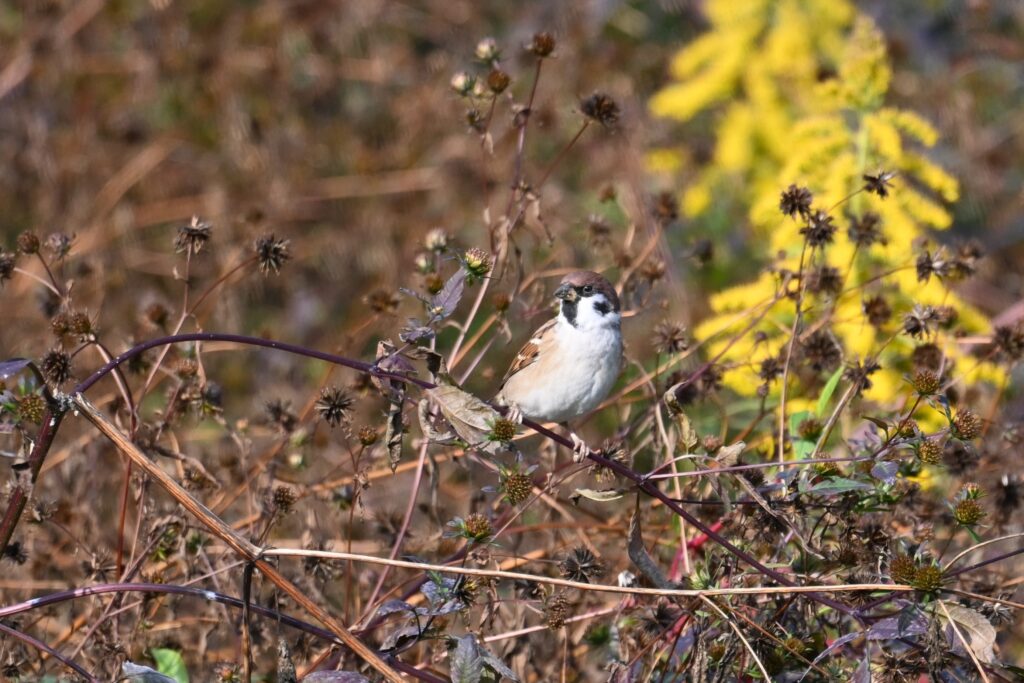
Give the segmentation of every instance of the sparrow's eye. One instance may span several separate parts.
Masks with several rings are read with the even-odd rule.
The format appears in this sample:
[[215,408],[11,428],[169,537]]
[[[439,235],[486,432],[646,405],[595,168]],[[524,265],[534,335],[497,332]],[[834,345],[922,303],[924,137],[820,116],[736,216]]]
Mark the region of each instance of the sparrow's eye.
[[582,293],[585,295],[589,295],[593,294],[595,288],[591,285],[586,285],[582,287]]

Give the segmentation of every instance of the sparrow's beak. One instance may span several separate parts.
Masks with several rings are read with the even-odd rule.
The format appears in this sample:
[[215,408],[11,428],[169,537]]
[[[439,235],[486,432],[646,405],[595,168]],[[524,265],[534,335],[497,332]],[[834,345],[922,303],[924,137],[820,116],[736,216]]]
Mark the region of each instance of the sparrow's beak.
[[578,293],[570,284],[563,284],[555,290],[554,294],[556,298],[572,303],[578,299]]

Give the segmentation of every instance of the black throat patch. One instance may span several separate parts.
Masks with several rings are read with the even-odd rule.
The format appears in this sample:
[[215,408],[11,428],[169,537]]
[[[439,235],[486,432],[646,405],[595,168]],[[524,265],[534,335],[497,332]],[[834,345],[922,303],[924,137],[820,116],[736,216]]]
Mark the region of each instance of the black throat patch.
[[561,304],[561,311],[566,320],[574,327],[576,327],[576,323],[578,308],[578,301],[573,301],[563,300]]

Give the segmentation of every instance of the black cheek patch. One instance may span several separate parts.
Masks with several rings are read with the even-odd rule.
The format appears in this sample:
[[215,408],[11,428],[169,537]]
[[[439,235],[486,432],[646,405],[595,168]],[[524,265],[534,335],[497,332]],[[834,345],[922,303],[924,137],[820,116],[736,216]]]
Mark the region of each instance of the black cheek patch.
[[576,326],[576,321],[578,309],[577,302],[573,301],[563,300],[561,306],[561,310],[562,314],[571,325]]
[[607,314],[611,311],[611,304],[606,301],[596,301],[593,306],[595,310],[603,316]]

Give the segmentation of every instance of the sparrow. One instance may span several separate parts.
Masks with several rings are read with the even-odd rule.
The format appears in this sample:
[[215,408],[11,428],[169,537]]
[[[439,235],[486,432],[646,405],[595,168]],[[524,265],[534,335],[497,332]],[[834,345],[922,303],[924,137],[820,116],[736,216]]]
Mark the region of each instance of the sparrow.
[[622,366],[623,348],[619,299],[611,283],[597,272],[578,271],[565,276],[553,294],[560,302],[558,315],[537,329],[520,351],[504,376],[496,398],[497,403],[508,407],[508,418],[519,422],[525,417],[542,422],[558,422],[568,430],[573,442],[574,462],[580,462],[593,451],[568,427],[568,422],[593,410],[606,398],[616,381]]

